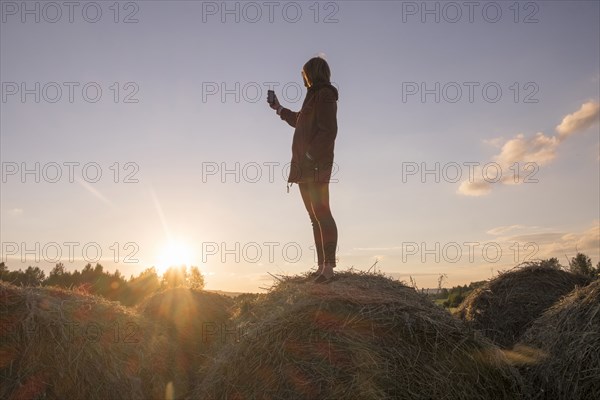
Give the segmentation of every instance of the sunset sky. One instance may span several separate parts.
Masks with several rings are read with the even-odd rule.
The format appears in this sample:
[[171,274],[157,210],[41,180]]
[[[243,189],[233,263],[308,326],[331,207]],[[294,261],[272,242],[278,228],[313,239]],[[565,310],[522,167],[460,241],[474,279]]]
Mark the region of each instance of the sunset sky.
[[148,267],[182,263],[199,266],[211,290],[260,291],[273,281],[269,274],[297,274],[315,267],[311,226],[296,184],[286,193],[286,164],[290,161],[293,130],[266,105],[267,89],[272,85],[282,105],[298,112],[305,94],[300,71],[307,59],[320,54],[328,60],[339,93],[335,183],[330,185],[332,211],[339,229],[338,271],[351,267],[367,271],[376,260],[379,270],[404,281],[413,277],[419,287],[436,287],[439,274],[447,274],[446,286],[486,279],[529,258],[557,257],[564,264],[579,251],[600,261],[600,135],[598,122],[600,94],[600,3],[596,1],[476,2],[470,10],[464,3],[380,1],[299,2],[235,2],[157,1],[79,3],[71,9],[38,2],[2,2],[0,69],[2,95],[0,116],[2,177],[0,198],[2,258],[12,270],[36,264],[48,272],[59,259],[70,271],[97,262],[128,277]]

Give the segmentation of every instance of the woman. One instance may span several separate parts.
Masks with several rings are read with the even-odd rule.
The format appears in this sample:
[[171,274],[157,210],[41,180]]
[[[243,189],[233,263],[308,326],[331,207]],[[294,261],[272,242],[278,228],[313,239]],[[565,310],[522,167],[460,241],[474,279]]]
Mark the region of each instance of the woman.
[[337,227],[329,206],[329,184],[334,160],[334,144],[337,133],[337,109],[338,91],[330,82],[331,73],[327,62],[318,56],[309,60],[301,71],[307,93],[300,112],[294,112],[280,105],[275,95],[270,105],[280,117],[295,129],[292,147],[292,157],[288,181],[290,185],[297,183],[305,206],[308,212],[312,225],[318,260],[316,283],[329,282],[333,277],[336,264]]

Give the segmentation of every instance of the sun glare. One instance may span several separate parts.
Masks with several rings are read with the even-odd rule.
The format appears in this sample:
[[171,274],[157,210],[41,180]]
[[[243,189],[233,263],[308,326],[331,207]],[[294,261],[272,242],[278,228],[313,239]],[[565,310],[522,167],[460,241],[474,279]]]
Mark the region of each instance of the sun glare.
[[164,246],[160,251],[157,264],[159,271],[163,272],[171,266],[180,266],[184,265],[190,267],[193,262],[194,254],[190,246],[182,240],[172,240]]

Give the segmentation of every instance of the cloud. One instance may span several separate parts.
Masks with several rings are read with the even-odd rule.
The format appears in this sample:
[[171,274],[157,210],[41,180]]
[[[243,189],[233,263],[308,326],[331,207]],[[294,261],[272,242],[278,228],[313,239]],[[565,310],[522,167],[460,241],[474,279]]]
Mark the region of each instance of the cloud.
[[560,124],[556,126],[556,130],[559,134],[561,140],[573,134],[587,129],[596,123],[598,119],[600,108],[600,104],[596,102],[590,101],[583,104],[579,110],[574,113],[565,116]]
[[[599,103],[591,101],[583,104],[579,110],[564,117],[561,123],[556,128],[558,135],[549,137],[540,131],[530,138],[526,138],[523,134],[519,134],[505,142],[501,147],[500,153],[492,157],[491,162],[474,168],[474,175],[460,184],[457,193],[468,196],[482,196],[490,193],[495,183],[512,184],[519,184],[527,180],[531,182],[538,167],[551,163],[556,157],[558,148],[561,142],[571,135],[588,129],[597,121],[600,108]],[[499,138],[485,141],[499,148]]]
[[377,251],[389,251],[402,249],[402,247],[400,246],[392,246],[388,247],[358,247],[352,248],[352,250],[359,251],[366,251],[370,252]]
[[543,258],[556,257],[563,262],[566,255],[569,258],[575,256],[576,252],[581,252],[586,254],[592,258],[595,262],[599,261],[600,255],[600,221],[594,220],[589,228],[579,232],[544,231],[541,229],[530,233],[496,238],[496,241],[506,243],[519,243],[523,245],[527,243],[534,244],[536,248],[534,258]]
[[[567,233],[560,239],[567,245],[567,249],[572,253],[576,251],[590,254],[587,255],[592,256],[600,257],[600,224],[597,220],[594,224],[588,229],[580,233]],[[573,257],[576,254],[572,254]],[[596,262],[600,260],[596,259]]]
[[547,164],[555,158],[558,141],[556,137],[549,137],[538,131],[533,138],[527,139],[521,134],[506,142],[502,147],[500,154],[493,157],[493,160],[503,167],[509,167],[518,162],[523,163],[533,162],[542,165]]
[[497,242],[518,243],[533,243],[537,245],[546,245],[560,242],[565,235],[565,233],[561,232],[535,232],[537,233],[532,233],[509,236],[503,237],[499,237],[495,239]]
[[485,232],[488,234],[494,235],[498,235],[505,234],[512,231],[519,230],[527,229],[527,227],[523,225],[512,225],[508,226],[501,226],[493,228]]
[[483,138],[483,142],[494,147],[500,148],[502,145],[503,140],[504,142],[504,138],[500,137],[496,137],[498,138],[484,139]]
[[462,182],[461,183],[458,189],[458,193],[465,195],[472,196],[480,196],[487,195],[491,190],[492,184],[487,182],[483,180],[471,181],[467,180]]
[[575,256],[578,251],[590,256],[594,264],[600,261],[600,220],[592,220],[588,226],[578,231],[564,231],[550,227],[519,225],[500,226],[490,229],[486,233],[496,236],[490,241],[485,241],[481,243],[494,243],[501,247],[502,255],[502,261],[510,263],[502,266],[511,267],[525,261],[533,261],[537,259],[545,259],[556,256],[563,265],[567,264],[570,258]]
[[14,209],[10,209],[8,212],[9,215],[15,217],[21,216],[24,212],[24,210],[20,208],[12,208]]

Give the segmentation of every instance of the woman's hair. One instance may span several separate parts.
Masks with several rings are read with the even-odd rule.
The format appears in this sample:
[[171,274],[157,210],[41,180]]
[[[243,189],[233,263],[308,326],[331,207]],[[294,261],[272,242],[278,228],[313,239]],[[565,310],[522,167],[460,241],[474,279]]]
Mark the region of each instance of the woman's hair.
[[331,74],[329,66],[327,62],[323,58],[319,57],[314,57],[309,60],[303,67],[305,73],[313,85],[316,83],[330,83]]

